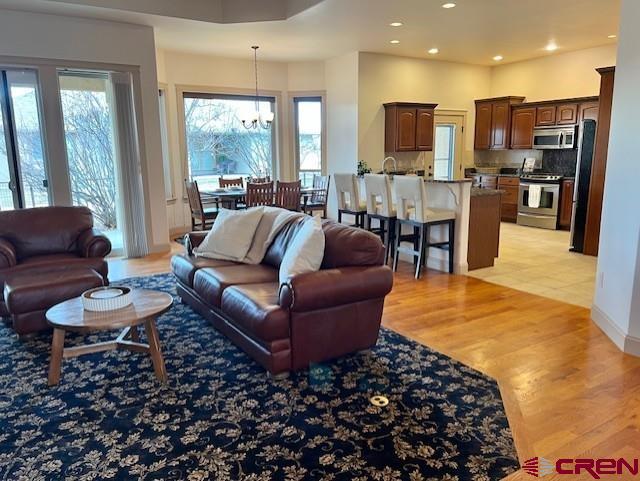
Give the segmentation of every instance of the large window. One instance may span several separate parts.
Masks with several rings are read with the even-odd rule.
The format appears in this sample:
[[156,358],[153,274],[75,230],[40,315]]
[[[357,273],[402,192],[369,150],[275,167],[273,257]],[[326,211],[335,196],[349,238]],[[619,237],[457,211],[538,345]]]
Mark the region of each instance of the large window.
[[[222,176],[262,177],[269,176],[273,177],[274,127],[267,129],[260,128],[247,130],[242,124],[241,119],[250,117],[250,113],[255,111],[255,97],[185,93],[184,101],[186,144],[189,178],[197,180],[201,190],[218,188],[218,179]],[[261,112],[274,111],[276,99],[262,96],[259,105]]]
[[111,82],[107,73],[79,72],[71,72],[64,70],[59,73],[59,79],[71,191],[73,205],[89,207],[93,213],[95,224],[108,235],[115,249],[120,249],[123,245],[122,233],[118,225],[118,206],[117,169],[114,149],[113,126],[113,115],[111,96]]
[[323,165],[322,137],[323,133],[322,128],[323,119],[322,108],[322,101],[321,97],[295,97],[294,102],[296,157],[298,175],[304,186],[312,186],[314,175],[322,175]]

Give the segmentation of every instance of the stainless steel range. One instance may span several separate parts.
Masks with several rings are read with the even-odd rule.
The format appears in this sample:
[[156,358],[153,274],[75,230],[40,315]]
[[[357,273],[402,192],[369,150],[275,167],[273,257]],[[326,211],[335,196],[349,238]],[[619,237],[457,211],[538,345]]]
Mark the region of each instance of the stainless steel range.
[[551,174],[524,174],[520,178],[517,224],[522,225],[557,230],[560,191],[560,183],[563,176]]

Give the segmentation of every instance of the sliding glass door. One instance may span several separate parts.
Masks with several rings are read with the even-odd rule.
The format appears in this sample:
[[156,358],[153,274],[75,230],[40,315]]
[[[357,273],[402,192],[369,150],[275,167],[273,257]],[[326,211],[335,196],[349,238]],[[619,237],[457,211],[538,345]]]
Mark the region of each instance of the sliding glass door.
[[60,94],[62,106],[70,185],[73,205],[86,206],[93,212],[95,225],[110,238],[115,250],[123,247],[123,236],[119,227],[117,165],[114,147],[113,120],[114,115],[111,99],[111,82],[107,73],[60,71],[59,76]]
[[40,108],[41,104],[36,71],[28,69],[0,69],[0,209],[7,210],[28,207],[40,207],[49,205],[49,186],[46,159],[44,153],[42,134],[42,118]]

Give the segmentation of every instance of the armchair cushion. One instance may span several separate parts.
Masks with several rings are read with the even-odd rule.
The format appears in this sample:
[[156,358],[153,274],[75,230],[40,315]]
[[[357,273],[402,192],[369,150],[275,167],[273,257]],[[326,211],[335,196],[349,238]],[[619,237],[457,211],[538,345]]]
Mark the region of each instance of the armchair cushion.
[[7,240],[3,238],[0,238],[0,269],[10,268],[17,264],[16,251],[12,244]]
[[78,238],[77,244],[78,246],[78,252],[80,256],[85,258],[100,257],[106,257],[111,252],[112,246],[110,240],[99,231],[93,228],[92,229],[88,229],[82,232]]
[[289,308],[294,312],[302,312],[323,309],[367,300],[384,298],[391,290],[393,283],[393,275],[391,269],[386,266],[360,266],[321,270],[317,272],[302,274],[291,278],[288,283],[282,285],[279,295],[279,304],[284,308]]

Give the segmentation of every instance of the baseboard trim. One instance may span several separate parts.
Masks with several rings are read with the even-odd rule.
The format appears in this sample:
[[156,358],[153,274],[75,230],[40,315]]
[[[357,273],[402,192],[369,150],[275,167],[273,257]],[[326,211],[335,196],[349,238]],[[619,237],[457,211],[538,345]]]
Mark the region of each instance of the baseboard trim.
[[614,322],[600,309],[593,304],[591,312],[591,317],[594,322],[613,343],[623,352],[631,355],[640,357],[640,338],[626,334],[622,331],[618,325]]

